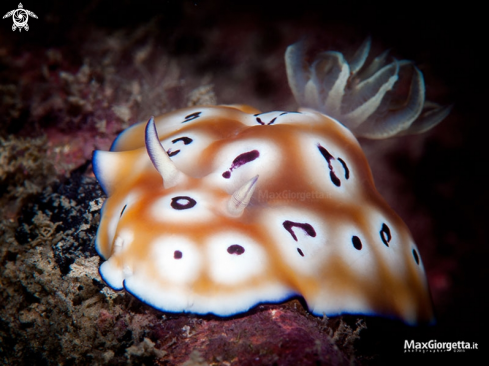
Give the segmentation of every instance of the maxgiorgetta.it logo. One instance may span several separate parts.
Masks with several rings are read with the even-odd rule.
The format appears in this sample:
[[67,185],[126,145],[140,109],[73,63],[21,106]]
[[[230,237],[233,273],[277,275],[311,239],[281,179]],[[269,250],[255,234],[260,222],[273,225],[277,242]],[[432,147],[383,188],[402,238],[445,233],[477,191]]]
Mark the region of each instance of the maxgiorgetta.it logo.
[[416,342],[413,340],[404,340],[404,353],[429,353],[452,352],[464,352],[467,350],[474,350],[478,349],[478,343],[474,342],[456,341],[458,342],[440,342],[436,340],[432,340],[425,342]]
[[20,33],[23,28],[27,31],[29,30],[28,22],[29,16],[38,19],[37,15],[31,11],[24,9],[22,3],[19,3],[18,8],[10,11],[2,17],[4,19],[8,17],[12,17],[13,23],[12,30],[14,31],[18,28]]

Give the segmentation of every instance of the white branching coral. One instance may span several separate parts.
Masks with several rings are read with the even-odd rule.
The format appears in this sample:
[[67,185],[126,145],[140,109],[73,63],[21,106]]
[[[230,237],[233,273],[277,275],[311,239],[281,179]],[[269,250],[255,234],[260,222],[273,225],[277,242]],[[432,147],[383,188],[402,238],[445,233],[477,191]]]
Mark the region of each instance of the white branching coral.
[[[368,37],[359,48],[350,61],[346,60],[342,53],[332,51],[320,53],[310,65],[305,61],[304,53],[305,49],[304,42],[298,42],[288,47],[285,57],[288,81],[297,103],[302,107],[314,109],[338,120],[352,131],[356,136],[374,139],[382,139],[400,135],[420,133],[429,130],[443,120],[450,112],[452,106],[440,106],[425,100],[425,86],[423,76],[420,70],[410,62],[405,60],[399,61],[395,59],[388,64],[388,50],[376,58],[369,64],[365,63],[372,43]],[[401,104],[392,96],[402,68],[413,68],[408,97]]]

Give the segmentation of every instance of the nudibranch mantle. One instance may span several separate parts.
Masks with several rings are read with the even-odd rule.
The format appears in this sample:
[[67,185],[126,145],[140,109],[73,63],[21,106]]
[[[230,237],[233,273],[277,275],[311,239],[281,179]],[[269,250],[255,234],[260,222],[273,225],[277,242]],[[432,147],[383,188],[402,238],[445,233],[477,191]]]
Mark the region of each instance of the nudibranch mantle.
[[423,265],[418,249],[404,223],[390,208],[376,190],[367,161],[357,140],[350,130],[334,119],[314,110],[302,108],[296,113],[283,111],[263,113],[248,105],[194,107],[175,111],[133,126],[119,135],[109,152],[95,151],[93,160],[94,172],[108,197],[104,204],[96,240],[96,250],[106,261],[100,266],[100,275],[115,290],[125,289],[148,304],[163,311],[229,316],[246,311],[259,303],[280,302],[297,295],[303,296],[311,312],[319,316],[346,313],[382,315],[401,319],[410,324],[433,321],[433,312]]

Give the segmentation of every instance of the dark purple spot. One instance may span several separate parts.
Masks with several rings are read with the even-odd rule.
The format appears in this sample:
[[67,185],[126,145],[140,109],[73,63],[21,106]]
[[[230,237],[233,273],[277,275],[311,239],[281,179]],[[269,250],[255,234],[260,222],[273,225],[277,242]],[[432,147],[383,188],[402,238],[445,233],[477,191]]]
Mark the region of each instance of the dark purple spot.
[[330,171],[330,178],[333,183],[334,184],[339,187],[340,185],[341,187],[341,182],[337,176],[336,175],[333,168],[333,167],[330,161],[335,159],[326,149],[319,144],[318,143],[318,148],[320,152],[326,160]]
[[227,248],[228,253],[231,254],[241,255],[242,254],[246,251],[245,250],[242,246],[235,244],[233,244]]
[[181,138],[177,138],[173,140],[172,139],[172,143],[177,143],[175,142],[181,141],[186,145],[190,144],[193,140],[191,138],[187,137],[179,137]]
[[286,112],[282,112],[279,116],[281,116],[287,114],[302,114],[301,112],[293,111],[284,111]]
[[[190,144],[193,140],[191,138],[185,137],[181,137],[173,140],[172,141],[173,145],[174,144],[177,142],[181,141],[186,145]],[[177,155],[180,151],[180,150],[171,151],[171,149],[170,148],[167,152],[170,157]]]
[[[327,150],[319,144],[318,143],[318,148],[321,153],[323,156],[327,161],[328,165],[330,165],[330,161],[335,159],[334,158],[331,154],[330,154],[328,150]],[[331,165],[330,168],[331,169],[332,169]]]
[[181,251],[176,250],[175,252],[174,250],[174,259],[181,259],[183,255]]
[[341,182],[339,178],[337,177],[333,171],[331,171],[330,174],[330,178],[333,183],[337,186],[341,186]]
[[180,210],[189,209],[195,206],[197,202],[193,199],[187,196],[176,196],[178,197],[173,197],[171,203],[171,207],[177,210]]
[[[301,112],[293,111],[286,111],[282,112],[279,116],[279,117],[287,114],[302,114]],[[255,117],[265,114],[266,114],[271,112],[262,112],[264,113],[260,113],[254,114]],[[276,116],[275,118],[277,118]]]
[[391,238],[391,233],[389,227],[384,223],[383,222],[382,227],[380,233],[381,238],[384,244],[389,247],[389,243],[392,237]]
[[120,214],[120,218],[122,216],[127,206],[127,203],[123,208]]
[[256,121],[261,125],[271,125],[275,122],[278,117],[288,114],[292,113],[301,114],[301,112],[290,112],[284,111],[286,112],[283,112],[276,117],[275,117],[267,123],[264,122],[259,116],[269,113],[271,113],[272,112],[267,112],[255,114],[253,115],[256,117]]
[[223,178],[229,179],[233,170],[240,167],[241,166],[258,158],[260,154],[258,150],[254,150],[241,154],[234,159],[231,168],[227,171],[222,174]]
[[304,255],[301,249],[299,248],[297,248],[298,253],[303,257],[304,257]]
[[353,236],[352,239],[353,247],[354,245],[355,249],[360,250],[362,249],[362,243],[359,237],[355,236]]
[[[266,124],[260,119],[262,118],[256,117],[256,120],[259,124],[264,125]],[[277,117],[273,118],[269,123],[268,121],[267,125],[272,125],[275,121]]]
[[291,234],[295,241],[299,241],[298,240],[293,230],[293,227],[297,227],[300,228],[305,231],[308,236],[315,237],[316,233],[314,229],[310,224],[306,223],[298,223],[287,220],[283,222],[283,224],[284,228]]
[[416,264],[419,265],[419,257],[417,252],[414,248],[412,251]]
[[197,112],[190,114],[186,116],[185,115],[185,120],[181,123],[185,123],[193,120],[198,118],[202,112]]
[[349,179],[349,174],[350,176],[349,170],[347,165],[344,161],[343,159],[339,158],[338,159],[342,165],[344,169],[345,173],[345,179]]

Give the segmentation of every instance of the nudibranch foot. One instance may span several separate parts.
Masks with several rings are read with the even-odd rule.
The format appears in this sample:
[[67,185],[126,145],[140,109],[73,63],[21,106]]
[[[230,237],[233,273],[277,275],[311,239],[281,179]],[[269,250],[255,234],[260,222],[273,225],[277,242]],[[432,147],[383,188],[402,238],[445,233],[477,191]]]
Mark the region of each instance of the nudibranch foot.
[[[309,66],[305,61],[305,45],[302,41],[288,47],[285,56],[288,81],[295,98],[300,107],[312,108],[338,120],[351,130],[356,137],[364,137],[374,139],[382,139],[405,134],[421,133],[437,125],[449,114],[451,107],[441,106],[425,101],[425,86],[422,72],[410,62],[394,60],[387,64],[388,51],[384,52],[369,64],[365,63],[370,50],[371,42],[369,37],[362,44],[349,62],[338,52],[321,52]],[[402,103],[393,100],[391,95],[397,86],[401,69],[412,68],[411,86],[406,100]]]

